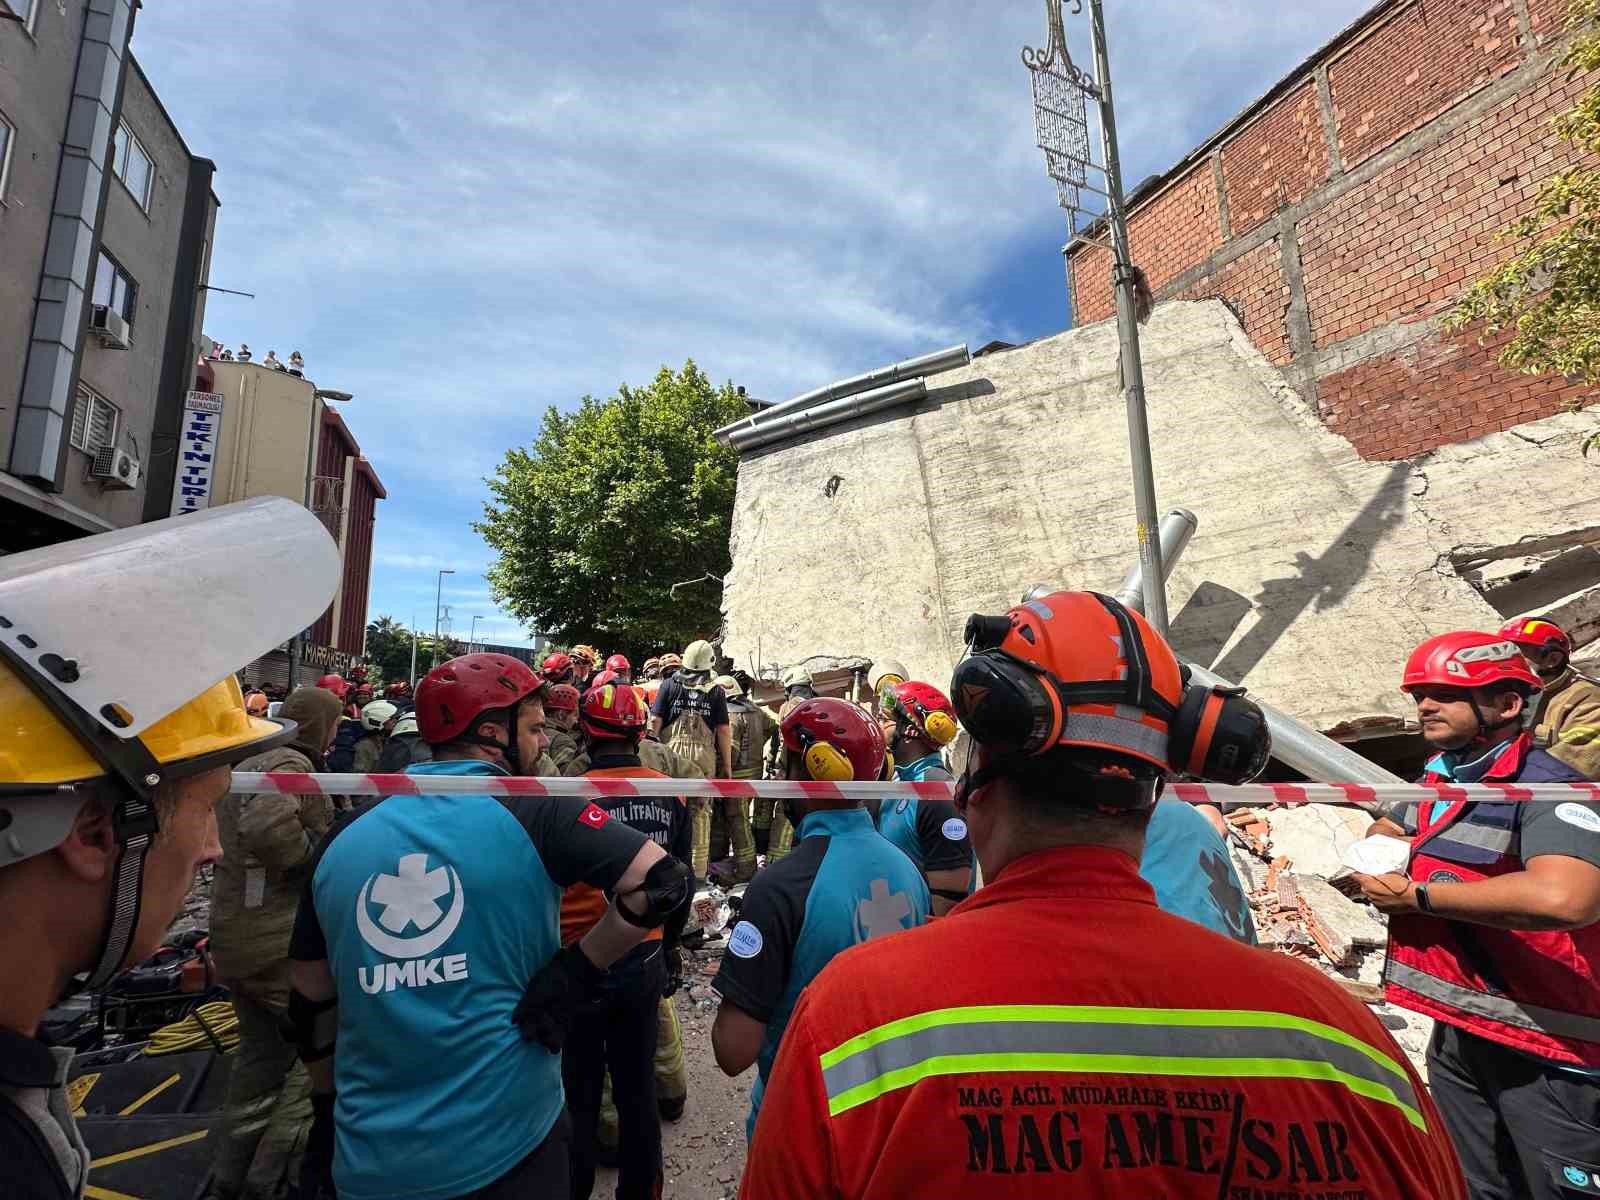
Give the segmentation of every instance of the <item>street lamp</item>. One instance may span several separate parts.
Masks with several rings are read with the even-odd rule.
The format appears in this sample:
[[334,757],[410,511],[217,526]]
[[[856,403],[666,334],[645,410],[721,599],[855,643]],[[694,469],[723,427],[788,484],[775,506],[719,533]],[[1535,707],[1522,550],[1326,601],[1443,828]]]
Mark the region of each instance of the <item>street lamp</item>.
[[442,598],[442,580],[444,575],[455,573],[454,569],[439,569],[436,586],[436,615],[435,634],[432,655],[432,665],[437,668],[439,656],[440,619]]
[[[1137,521],[1137,542],[1142,575],[1144,617],[1165,638],[1168,622],[1138,331],[1139,273],[1131,261],[1117,141],[1102,0],[1088,0],[1095,73],[1093,80],[1072,63],[1067,47],[1060,0],[1045,0],[1049,42],[1043,51],[1025,47],[1020,57],[1031,73],[1037,143],[1045,155],[1048,173],[1057,185],[1058,203],[1068,212],[1071,243],[1084,242],[1110,251],[1117,309],[1121,377],[1125,393]],[[1082,190],[1105,197],[1110,246],[1078,232],[1079,216],[1099,219],[1082,206]],[[1097,101],[1103,166],[1092,161],[1085,102],[1090,96]],[[1087,183],[1091,169],[1104,179],[1104,191]],[[1072,0],[1074,13],[1081,13],[1083,0]]]
[[476,625],[478,621],[485,618],[480,615],[473,615],[471,629],[469,636],[469,652],[475,652],[475,635]]

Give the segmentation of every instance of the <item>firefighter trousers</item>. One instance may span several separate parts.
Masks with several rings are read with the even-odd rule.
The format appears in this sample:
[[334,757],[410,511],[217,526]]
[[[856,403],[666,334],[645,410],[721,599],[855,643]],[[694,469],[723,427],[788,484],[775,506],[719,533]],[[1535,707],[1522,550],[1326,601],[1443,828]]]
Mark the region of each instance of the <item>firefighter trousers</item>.
[[292,1045],[284,1041],[278,1025],[282,1011],[236,991],[231,998],[238,1023],[239,1043],[230,1058],[221,1132],[215,1143],[212,1166],[213,1189],[218,1195],[253,1200],[269,1200],[281,1195],[286,1181],[298,1180],[298,1165],[311,1119],[309,1078]]
[[1600,1077],[1585,1076],[1439,1021],[1428,1048],[1429,1085],[1462,1164],[1472,1200],[1568,1200],[1600,1193]]
[[[673,1000],[664,997],[658,1004],[656,1049],[654,1059],[654,1069],[658,1110],[663,1119],[674,1120],[681,1115],[687,1099],[687,1079],[680,1026]],[[618,1120],[608,1071],[603,1088],[598,1130],[598,1145],[614,1155],[618,1142]]]

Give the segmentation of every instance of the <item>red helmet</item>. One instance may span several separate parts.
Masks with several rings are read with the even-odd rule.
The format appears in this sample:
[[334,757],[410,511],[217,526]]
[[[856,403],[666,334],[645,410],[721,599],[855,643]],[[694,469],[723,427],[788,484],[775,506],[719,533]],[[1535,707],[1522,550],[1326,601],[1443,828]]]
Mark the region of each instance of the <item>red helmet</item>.
[[545,698],[545,705],[547,709],[576,712],[579,706],[579,693],[577,688],[567,684],[557,684],[550,687]]
[[553,680],[559,681],[571,676],[574,664],[571,657],[567,653],[557,652],[548,656],[543,663],[543,673]]
[[419,732],[425,741],[435,744],[451,741],[467,731],[482,712],[514,705],[546,685],[543,676],[519,660],[499,653],[477,653],[458,657],[441,664],[427,674],[418,686],[416,696],[416,714]]
[[1557,650],[1570,656],[1572,649],[1571,639],[1559,626],[1544,618],[1520,618],[1508,622],[1501,627],[1499,636],[1520,646],[1538,652]]
[[1543,685],[1527,663],[1517,645],[1500,634],[1472,631],[1456,631],[1431,638],[1420,644],[1409,657],[1404,670],[1401,690],[1408,693],[1418,686],[1433,684],[1462,688],[1475,688],[1514,683],[1538,691]]
[[349,685],[339,674],[328,674],[318,679],[316,687],[328,690],[343,700],[346,696],[350,689]]
[[875,781],[883,778],[887,752],[881,728],[859,708],[841,699],[820,697],[806,700],[792,709],[783,717],[780,727],[783,744],[788,752],[803,754],[808,775],[816,781]]
[[614,654],[605,660],[605,669],[619,673],[631,671],[631,665],[628,659],[622,654]]
[[648,722],[648,711],[639,695],[633,687],[608,683],[594,687],[585,693],[582,699],[580,721],[583,729],[589,736],[598,740],[617,739],[628,740],[640,736]]
[[619,682],[620,677],[616,671],[610,670],[604,670],[592,678],[587,685],[587,690],[604,687]]
[[938,688],[926,683],[910,681],[894,685],[885,691],[892,715],[898,720],[904,720],[935,745],[945,746],[956,738],[958,729],[953,707],[949,699]]
[[410,682],[406,680],[397,680],[389,683],[385,688],[385,697],[399,697],[409,696],[411,692]]

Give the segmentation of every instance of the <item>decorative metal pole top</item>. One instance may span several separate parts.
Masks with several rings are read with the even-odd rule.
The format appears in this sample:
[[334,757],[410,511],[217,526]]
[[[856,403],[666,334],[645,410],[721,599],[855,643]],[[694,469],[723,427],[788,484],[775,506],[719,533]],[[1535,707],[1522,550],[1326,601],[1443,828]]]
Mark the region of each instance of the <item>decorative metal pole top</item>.
[[[1072,62],[1066,40],[1062,9],[1063,0],[1045,0],[1049,40],[1043,51],[1027,46],[1021,52],[1022,63],[1030,70],[1035,108],[1036,143],[1045,154],[1048,173],[1056,183],[1060,206],[1068,212],[1074,233],[1080,216],[1090,220],[1096,215],[1080,200],[1083,189],[1104,196],[1102,189],[1087,184],[1087,171],[1103,169],[1092,161],[1087,120],[1087,97],[1101,95],[1094,81]],[[1081,0],[1065,0],[1073,5],[1073,13],[1082,12]]]

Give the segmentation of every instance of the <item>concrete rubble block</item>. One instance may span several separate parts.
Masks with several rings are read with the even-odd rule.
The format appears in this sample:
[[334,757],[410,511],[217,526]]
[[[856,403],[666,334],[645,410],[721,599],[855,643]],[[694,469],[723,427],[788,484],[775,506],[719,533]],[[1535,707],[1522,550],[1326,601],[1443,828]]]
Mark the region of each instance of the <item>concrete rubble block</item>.
[[1347,848],[1364,837],[1374,817],[1361,809],[1314,803],[1295,807],[1264,810],[1262,815],[1269,827],[1272,855],[1292,858],[1296,874],[1330,878],[1343,868],[1342,855]]
[[1299,914],[1306,931],[1326,958],[1336,966],[1343,966],[1353,962],[1359,950],[1384,946],[1387,940],[1387,930],[1367,908],[1348,899],[1324,881],[1310,876],[1300,876],[1297,881]]

